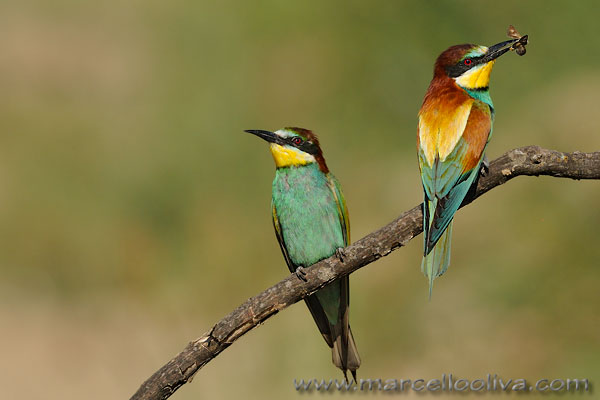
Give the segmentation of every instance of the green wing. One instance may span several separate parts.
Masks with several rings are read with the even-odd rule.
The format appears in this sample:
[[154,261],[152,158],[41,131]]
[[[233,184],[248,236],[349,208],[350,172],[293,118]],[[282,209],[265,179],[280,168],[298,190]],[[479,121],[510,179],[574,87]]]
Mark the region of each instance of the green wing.
[[291,273],[295,272],[298,266],[293,263],[290,258],[284,241],[281,226],[278,219],[277,212],[274,202],[272,202],[272,219],[277,239],[287,265]]
[[[479,172],[479,167],[465,171],[462,165],[462,160],[468,149],[466,142],[461,138],[452,153],[443,162],[436,158],[432,168],[422,161],[421,174],[425,193],[424,214],[425,256],[431,251],[452,220],[455,214]],[[421,150],[419,154],[420,159],[424,157]]]
[[[350,300],[349,285],[349,276],[345,276],[331,286],[339,284],[339,294],[340,298],[337,323],[331,325],[331,342],[333,342],[333,357],[334,363],[346,373],[346,369],[350,369],[356,381],[356,376],[355,371],[360,365],[360,359],[349,324],[349,316],[348,309]],[[338,215],[343,235],[345,247],[350,244],[350,229],[349,216],[344,196],[339,183],[330,172],[327,177],[338,208]]]
[[348,246],[350,243],[350,229],[349,218],[347,209],[345,199],[341,190],[341,186],[333,174],[329,173],[327,176],[328,180],[328,184],[334,196],[338,209],[338,216],[340,220],[344,241],[345,246]]

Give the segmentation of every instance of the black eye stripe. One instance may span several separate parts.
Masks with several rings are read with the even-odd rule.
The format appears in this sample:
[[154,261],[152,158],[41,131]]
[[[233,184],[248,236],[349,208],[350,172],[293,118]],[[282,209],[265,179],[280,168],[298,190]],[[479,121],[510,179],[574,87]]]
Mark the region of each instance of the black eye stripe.
[[310,142],[304,142],[301,146],[297,147],[301,150],[312,155],[317,155],[319,150],[318,148],[319,147],[314,144]]
[[289,145],[290,145],[297,148],[302,151],[308,153],[312,155],[316,155],[318,152],[318,147],[314,144],[308,141],[302,141],[301,143],[297,144],[293,142],[293,138],[289,140]]
[[467,57],[472,61],[468,66],[464,64],[465,59],[458,61],[456,64],[446,67],[446,71],[450,77],[455,78],[461,75],[468,70],[484,62],[485,54],[480,56],[472,57]]
[[296,137],[289,137],[291,138],[287,138],[283,139],[285,143],[289,145],[294,147],[298,147],[298,146],[294,141]]
[[312,155],[317,155],[319,150],[316,145],[308,141],[303,141],[297,145],[293,140],[298,137],[284,138],[280,138],[277,140],[277,144],[284,145],[288,145],[297,148],[302,151],[308,153]]

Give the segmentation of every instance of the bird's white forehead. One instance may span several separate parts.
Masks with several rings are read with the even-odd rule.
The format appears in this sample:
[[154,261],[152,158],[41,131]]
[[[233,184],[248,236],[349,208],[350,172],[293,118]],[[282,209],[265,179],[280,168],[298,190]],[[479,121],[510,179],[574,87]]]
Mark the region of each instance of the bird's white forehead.
[[294,136],[298,136],[295,133],[286,129],[281,129],[274,132],[274,133],[280,137],[285,138],[289,138]]

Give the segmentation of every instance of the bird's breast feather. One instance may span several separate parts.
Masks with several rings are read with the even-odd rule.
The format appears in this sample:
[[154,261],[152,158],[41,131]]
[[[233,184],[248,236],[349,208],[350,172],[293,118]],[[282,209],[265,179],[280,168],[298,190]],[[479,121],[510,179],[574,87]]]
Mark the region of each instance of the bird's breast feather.
[[419,142],[427,163],[431,168],[437,156],[440,161],[444,161],[449,154],[451,154],[462,135],[465,130],[474,99],[468,99],[456,105],[451,102],[436,101],[435,104],[424,105],[419,114],[418,133]]

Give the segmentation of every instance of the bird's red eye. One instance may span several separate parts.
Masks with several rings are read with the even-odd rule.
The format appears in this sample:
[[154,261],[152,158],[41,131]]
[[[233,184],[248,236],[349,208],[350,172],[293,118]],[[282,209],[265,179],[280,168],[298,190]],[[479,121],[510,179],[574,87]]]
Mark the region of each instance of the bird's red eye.
[[464,65],[469,66],[472,64],[472,60],[468,58],[463,61]]
[[296,145],[300,145],[302,143],[302,139],[299,137],[294,137],[293,139],[292,137],[292,142]]

